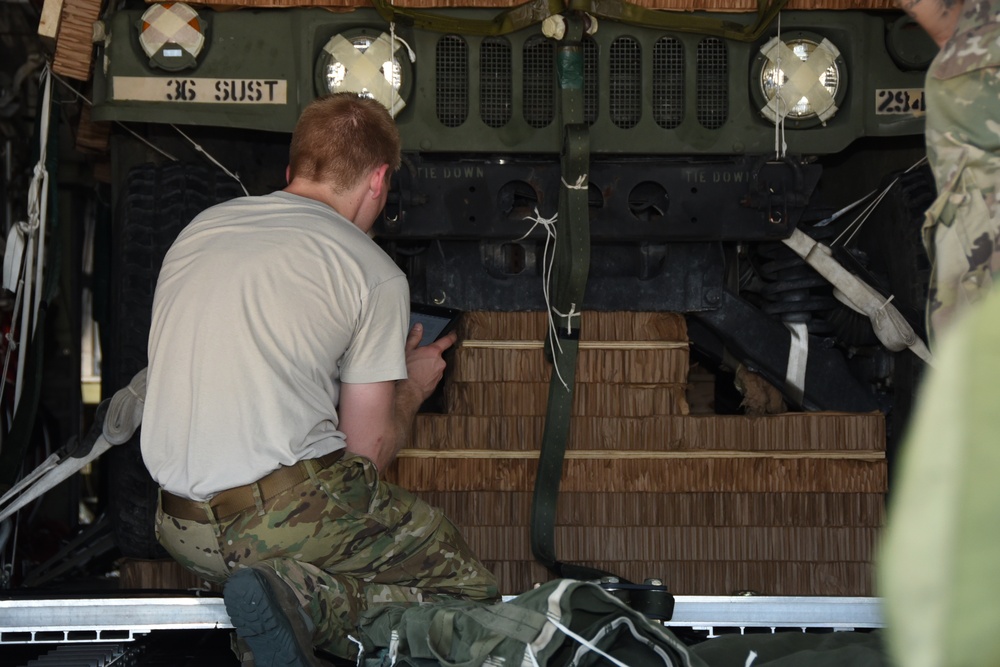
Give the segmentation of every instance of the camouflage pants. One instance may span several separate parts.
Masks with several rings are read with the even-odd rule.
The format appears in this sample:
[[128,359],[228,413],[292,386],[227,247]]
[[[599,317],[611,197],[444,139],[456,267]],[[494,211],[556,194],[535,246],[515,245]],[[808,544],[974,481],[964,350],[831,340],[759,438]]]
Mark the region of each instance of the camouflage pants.
[[994,19],[981,13],[993,2],[968,2],[965,15],[959,24],[955,35],[937,56],[928,73],[926,87],[927,120],[926,133],[928,155],[938,189],[938,198],[928,210],[923,230],[923,239],[933,266],[928,297],[928,329],[937,338],[966,307],[980,300],[991,288],[994,274],[1000,269],[1000,110],[1000,47],[996,41],[1000,28]]
[[488,601],[497,599],[496,579],[475,557],[455,527],[440,511],[403,489],[379,480],[375,466],[365,457],[347,456],[325,469],[306,461],[311,478],[255,508],[217,520],[207,509],[205,521],[184,520],[157,512],[157,533],[159,541],[180,564],[208,580],[222,583],[234,570],[262,563],[274,569],[292,588],[316,625],[315,645],[335,655],[351,659],[357,656],[357,646],[347,637],[355,631],[359,614],[373,603],[423,601],[459,598]]

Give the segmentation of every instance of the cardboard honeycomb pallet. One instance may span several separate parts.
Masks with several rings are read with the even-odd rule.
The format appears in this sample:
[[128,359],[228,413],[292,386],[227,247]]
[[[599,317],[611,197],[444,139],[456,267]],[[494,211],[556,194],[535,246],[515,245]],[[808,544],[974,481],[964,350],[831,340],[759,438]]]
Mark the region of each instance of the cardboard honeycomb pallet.
[[[756,12],[758,7],[757,0],[633,0],[632,4],[649,9],[673,11],[701,11],[731,13],[743,13]],[[209,6],[262,8],[323,7],[333,9],[348,9],[371,6],[370,0],[201,0],[198,4]],[[897,8],[893,0],[790,0],[784,8],[790,10],[890,10]],[[441,8],[484,8],[507,9],[524,4],[523,0],[396,0],[391,4],[400,8],[422,9]]]
[[[605,416],[579,416],[571,419],[568,450],[598,449],[620,450],[625,442],[632,451],[818,451],[881,451],[868,449],[885,438],[883,418],[878,414],[860,415],[827,412],[823,413],[786,413],[777,418],[736,415],[668,415],[637,417]],[[419,414],[416,419],[413,437],[410,446],[415,449],[436,450],[487,449],[494,450],[539,450],[541,446],[545,417],[536,415]]]
[[93,54],[93,24],[98,19],[102,4],[99,0],[63,0],[57,30],[56,46],[52,65],[53,71],[57,74],[83,81],[89,81]]
[[[663,579],[676,594],[727,595],[744,589],[772,595],[872,595],[870,562],[884,517],[883,499],[887,484],[884,419],[881,414],[797,413],[759,416],[687,414],[684,387],[689,368],[684,318],[672,313],[582,313],[580,368],[554,532],[559,558],[596,566],[638,582],[651,576]],[[403,451],[389,478],[444,509],[499,579],[502,592],[513,595],[553,576],[531,558],[529,534],[530,502],[544,425],[549,373],[541,346],[547,327],[542,313],[470,313],[460,327],[461,343],[455,350],[446,391],[447,414],[419,414],[410,447]]]

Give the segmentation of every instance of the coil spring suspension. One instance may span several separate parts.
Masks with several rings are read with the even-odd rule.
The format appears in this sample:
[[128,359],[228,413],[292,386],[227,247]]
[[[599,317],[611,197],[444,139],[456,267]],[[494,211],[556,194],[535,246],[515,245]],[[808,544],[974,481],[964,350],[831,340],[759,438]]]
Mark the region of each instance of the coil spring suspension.
[[755,264],[757,272],[764,284],[760,291],[763,301],[760,308],[766,313],[788,323],[805,323],[810,334],[825,336],[832,332],[833,328],[826,316],[840,305],[833,296],[830,284],[802,259],[783,244],[763,244],[756,249],[757,260]]

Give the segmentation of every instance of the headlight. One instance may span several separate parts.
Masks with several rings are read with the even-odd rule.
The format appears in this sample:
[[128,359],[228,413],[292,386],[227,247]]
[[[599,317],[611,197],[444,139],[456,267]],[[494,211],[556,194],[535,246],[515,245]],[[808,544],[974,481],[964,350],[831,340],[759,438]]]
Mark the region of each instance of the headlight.
[[775,37],[762,46],[753,68],[751,87],[760,112],[773,123],[783,119],[799,128],[826,122],[835,115],[846,92],[846,67],[838,49],[829,40],[816,36],[797,33],[783,39]]
[[317,90],[319,94],[342,92],[353,92],[379,101],[388,108],[394,117],[402,110],[409,92],[411,75],[410,62],[406,56],[408,48],[397,36],[395,45],[389,33],[362,29],[346,31],[333,36],[325,45],[317,63],[316,76]]
[[190,6],[181,2],[154,4],[145,11],[137,25],[139,32],[139,43],[144,52],[150,60],[150,65],[169,71],[176,71],[193,68],[197,65],[197,59],[205,47],[206,43],[205,33],[207,26],[205,20]]

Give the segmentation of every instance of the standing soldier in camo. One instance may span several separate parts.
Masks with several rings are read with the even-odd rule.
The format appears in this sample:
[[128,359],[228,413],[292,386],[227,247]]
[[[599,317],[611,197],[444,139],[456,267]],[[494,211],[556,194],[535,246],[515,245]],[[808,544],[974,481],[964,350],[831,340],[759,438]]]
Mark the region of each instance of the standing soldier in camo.
[[497,594],[495,577],[474,557],[452,523],[434,508],[378,478],[408,439],[414,415],[439,382],[444,370],[443,351],[454,343],[453,335],[419,348],[420,325],[407,333],[409,300],[407,278],[367,235],[385,204],[391,173],[400,165],[400,138],[390,114],[377,102],[345,93],[319,99],[307,107],[293,132],[286,189],[263,196],[239,198],[208,209],[183,230],[166,255],[157,283],[149,343],[148,383],[141,441],[144,462],[161,489],[156,532],[161,543],[182,565],[210,581],[224,582],[225,604],[239,636],[257,665],[317,665],[313,647],[352,660],[358,650],[349,637],[362,610],[376,602],[427,600],[456,597],[493,601]]
[[940,195],[928,211],[923,232],[932,267],[928,298],[928,325],[933,337],[938,337],[967,306],[978,301],[991,289],[994,273],[1000,270],[1000,252],[997,245],[1000,234],[1000,0],[899,0],[900,7],[916,19],[941,48],[928,71],[926,82],[926,149]]

